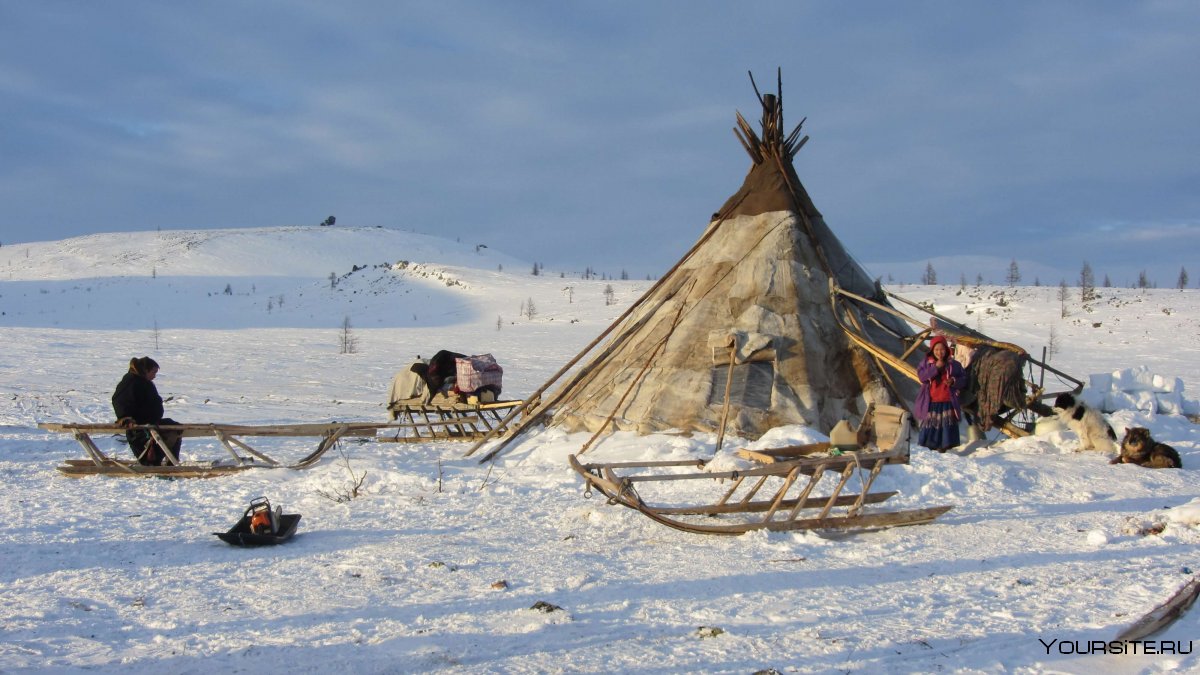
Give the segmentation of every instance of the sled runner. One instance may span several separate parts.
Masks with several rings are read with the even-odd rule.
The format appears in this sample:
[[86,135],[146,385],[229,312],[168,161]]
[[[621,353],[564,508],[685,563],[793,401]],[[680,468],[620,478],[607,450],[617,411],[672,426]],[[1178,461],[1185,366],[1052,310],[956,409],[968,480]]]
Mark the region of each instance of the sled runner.
[[389,442],[424,442],[436,440],[473,441],[483,438],[490,433],[505,432],[509,420],[505,416],[525,402],[520,400],[468,403],[461,403],[445,397],[429,403],[405,401],[394,402],[389,407],[390,414],[403,426],[397,426],[394,434],[388,433],[381,434],[377,440]]
[[[736,535],[759,529],[774,531],[840,529],[874,529],[928,523],[950,510],[951,506],[895,511],[877,511],[866,508],[895,496],[896,492],[870,492],[875,480],[886,465],[909,463],[908,414],[895,407],[881,406],[868,414],[869,419],[860,429],[864,449],[843,451],[827,442],[756,451],[740,450],[736,454],[757,464],[751,469],[719,472],[705,472],[706,460],[581,463],[574,454],[569,456],[570,465],[586,482],[586,496],[593,488],[606,496],[610,503],[618,503],[638,511],[657,522],[684,531],[705,534]],[[716,500],[700,504],[677,504],[654,501],[642,491],[655,489],[669,497],[672,481],[703,485],[714,484],[714,479],[732,481],[728,488],[721,484]],[[858,493],[845,491],[855,481]]]

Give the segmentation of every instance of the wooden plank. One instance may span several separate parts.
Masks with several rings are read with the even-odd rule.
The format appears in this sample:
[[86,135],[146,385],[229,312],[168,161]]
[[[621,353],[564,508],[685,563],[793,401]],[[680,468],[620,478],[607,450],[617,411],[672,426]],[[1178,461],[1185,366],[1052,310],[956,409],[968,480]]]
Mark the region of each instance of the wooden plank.
[[215,466],[207,467],[190,465],[172,466],[145,466],[137,464],[114,463],[77,465],[69,463],[58,467],[58,471],[69,477],[81,477],[93,475],[132,477],[161,476],[179,478],[203,478],[220,476],[260,467],[254,465],[232,466]]
[[746,449],[737,450],[735,454],[743,458],[769,464],[784,460],[828,451],[831,446],[828,442],[817,443],[753,451]]
[[769,531],[871,529],[877,529],[928,523],[950,510],[950,505],[925,509],[885,512],[855,516],[838,516],[823,518],[803,519],[723,525],[694,524],[647,514],[653,519],[674,528],[697,533],[728,535],[739,535],[750,531],[764,529]]
[[[810,474],[818,467],[824,470],[842,471],[848,466],[860,467],[864,469],[873,469],[877,463],[898,464],[908,463],[908,454],[890,451],[883,453],[848,453],[841,455],[795,459],[744,470],[721,472],[701,472],[677,474],[635,475],[622,477],[622,480],[633,483],[646,482],[728,478],[734,479],[740,476],[751,476],[772,475],[783,478],[795,467],[800,467],[801,473]],[[609,465],[585,465],[585,468],[621,468],[616,464]]]
[[701,468],[706,464],[706,460],[700,459],[692,460],[674,460],[652,461],[640,461],[597,463],[590,463],[581,465],[586,469],[623,468],[677,467],[690,466]]
[[[233,436],[296,437],[311,436],[324,436],[346,426],[345,436],[370,437],[380,430],[409,428],[426,425],[376,422],[353,422],[337,423],[328,423],[266,425],[194,424],[164,425],[137,425],[135,429],[157,428],[161,431],[181,431],[185,437],[201,437],[214,436],[217,431]],[[44,430],[61,433],[75,433],[123,434],[128,429],[110,424],[40,423],[38,427]],[[444,422],[430,422],[437,426],[461,424],[460,419]],[[465,420],[476,418],[461,418]]]
[[[672,507],[646,506],[661,514],[674,515],[705,515],[735,513],[754,513],[768,510],[774,502],[773,501],[753,501],[745,503],[719,504],[704,506],[688,506]],[[781,501],[780,508],[790,509],[800,505],[800,509],[822,508],[829,500],[829,496],[809,498],[802,501],[798,499],[789,499]],[[868,504],[880,503],[898,494],[895,490],[890,492],[870,493],[863,496],[863,503]],[[842,495],[835,498],[835,506],[852,506],[860,495]]]
[[[202,424],[158,425],[137,425],[133,429],[149,429],[153,427],[163,431],[180,431],[184,437],[204,437],[213,436],[217,430],[232,436],[271,436],[282,437],[323,436],[343,425],[336,423],[322,424],[269,425],[252,426],[250,425]],[[52,432],[69,433],[80,431],[87,433],[112,434],[122,434],[128,429],[110,424],[70,424],[42,423],[38,427]],[[371,436],[378,429],[390,425],[383,423],[351,423],[350,435],[363,436]]]

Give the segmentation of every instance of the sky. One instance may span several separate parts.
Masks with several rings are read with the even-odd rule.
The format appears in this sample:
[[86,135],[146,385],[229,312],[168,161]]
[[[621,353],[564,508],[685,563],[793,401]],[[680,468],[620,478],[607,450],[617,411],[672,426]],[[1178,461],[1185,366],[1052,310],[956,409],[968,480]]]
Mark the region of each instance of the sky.
[[750,161],[732,134],[735,110],[756,121],[759,110],[747,73],[767,92],[782,68],[785,121],[789,127],[802,120],[811,139],[796,158],[797,172],[833,230],[866,265],[982,255],[1058,267],[1069,280],[1086,260],[1099,278],[1128,286],[1142,269],[1159,286],[1172,286],[1186,265],[1194,286],[1200,279],[1200,91],[1194,73],[1200,61],[1200,5],[1190,2],[854,2],[605,2],[443,3],[274,1],[181,3],[0,0],[0,244],[53,240],[97,232],[318,224],[333,214],[338,225],[393,227],[495,246],[553,268],[661,275],[694,243],[711,215],[740,185]]

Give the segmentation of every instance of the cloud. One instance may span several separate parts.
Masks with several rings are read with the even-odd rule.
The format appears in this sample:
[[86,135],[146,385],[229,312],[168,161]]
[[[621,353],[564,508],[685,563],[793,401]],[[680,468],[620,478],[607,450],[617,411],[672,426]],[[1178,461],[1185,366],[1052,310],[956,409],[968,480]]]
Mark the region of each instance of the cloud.
[[[472,235],[503,230],[540,262],[629,268],[638,275],[666,270],[692,241],[710,213],[738,188],[748,162],[730,132],[736,109],[755,121],[759,111],[745,71],[754,70],[760,91],[774,91],[777,65],[783,68],[785,113],[790,126],[806,116],[811,141],[796,160],[801,179],[839,237],[862,259],[918,260],[925,242],[943,235],[960,255],[1023,256],[1031,240],[1063,242],[1074,256],[1150,258],[1164,241],[1189,241],[1194,226],[1150,225],[1197,222],[1195,149],[1200,146],[1200,95],[1189,69],[1200,60],[1200,8],[1191,3],[981,5],[976,3],[861,4],[768,2],[754,11],[718,2],[499,5],[471,0],[433,5],[265,0],[259,3],[74,5],[8,4],[0,30],[0,189],[8,217],[0,226],[0,241],[67,237],[100,228],[268,225],[324,218]],[[1100,250],[1115,240],[1127,243],[1119,252]],[[1115,234],[1098,242],[1099,222]]]

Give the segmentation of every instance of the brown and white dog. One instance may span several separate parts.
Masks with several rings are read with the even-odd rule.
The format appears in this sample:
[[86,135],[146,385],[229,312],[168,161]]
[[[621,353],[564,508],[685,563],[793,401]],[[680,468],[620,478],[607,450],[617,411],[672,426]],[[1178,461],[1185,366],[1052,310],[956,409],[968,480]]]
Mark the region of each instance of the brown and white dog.
[[1182,461],[1177,451],[1169,445],[1157,442],[1152,438],[1148,429],[1140,427],[1128,428],[1122,441],[1120,455],[1112,460],[1111,464],[1130,463],[1149,468],[1182,468]]
[[1109,453],[1118,453],[1115,432],[1100,412],[1087,406],[1084,402],[1077,400],[1071,393],[1062,393],[1056,399],[1052,407],[1057,416],[1069,429],[1077,434],[1082,442],[1080,450],[1096,450]]

